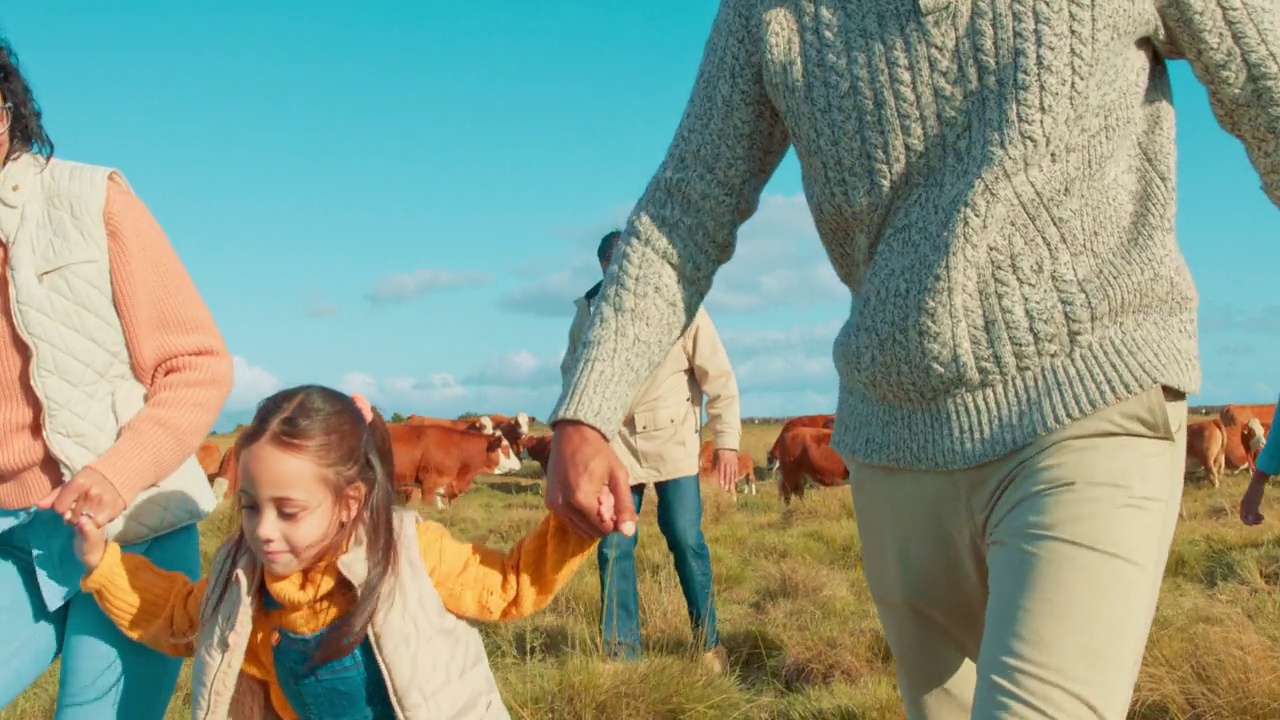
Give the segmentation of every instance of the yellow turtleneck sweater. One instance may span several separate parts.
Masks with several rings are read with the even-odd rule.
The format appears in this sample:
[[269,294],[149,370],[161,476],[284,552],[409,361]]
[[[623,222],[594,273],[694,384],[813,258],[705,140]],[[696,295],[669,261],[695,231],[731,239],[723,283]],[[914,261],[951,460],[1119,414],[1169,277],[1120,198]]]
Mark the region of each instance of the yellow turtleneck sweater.
[[[581,565],[596,542],[576,534],[553,515],[548,515],[535,531],[518,541],[508,553],[454,539],[442,525],[427,520],[417,525],[419,549],[431,579],[446,608],[455,615],[474,620],[511,620],[526,617],[545,607]],[[140,555],[123,553],[117,543],[109,543],[100,564],[82,580],[82,590],[93,595],[108,617],[130,638],[172,656],[192,657],[208,578],[192,582],[181,573],[162,570]],[[335,559],[330,559],[288,577],[263,576],[267,589],[282,607],[268,612],[259,604],[255,609],[252,634],[241,671],[268,684],[272,705],[283,720],[298,720],[276,681],[273,659],[273,643],[277,628],[304,635],[320,631],[351,608],[355,593],[339,577]]]

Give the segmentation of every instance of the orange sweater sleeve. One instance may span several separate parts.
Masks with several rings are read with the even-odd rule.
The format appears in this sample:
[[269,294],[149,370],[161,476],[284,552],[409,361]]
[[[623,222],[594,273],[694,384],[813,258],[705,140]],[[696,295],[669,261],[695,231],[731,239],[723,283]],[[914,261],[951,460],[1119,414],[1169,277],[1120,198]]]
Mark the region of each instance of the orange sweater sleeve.
[[123,427],[115,444],[89,465],[101,473],[119,490],[126,503],[173,472],[207,437],[233,385],[232,359],[210,312],[165,233],[142,201],[114,175],[108,185],[105,218],[113,295],[129,349],[134,374],[148,390],[145,407]]
[[517,542],[509,553],[454,539],[446,528],[437,523],[423,520],[417,527],[419,546],[428,572],[447,609],[455,615],[474,620],[513,620],[529,616],[545,607],[559,590],[571,579],[597,541],[582,537],[550,513],[534,531]]
[[119,544],[109,541],[102,559],[96,568],[81,580],[81,589],[92,595],[104,612],[127,637],[168,655],[180,657],[192,657],[199,628],[200,607],[206,591],[207,578],[193,582],[181,573],[160,569],[143,556],[135,553],[123,553]]

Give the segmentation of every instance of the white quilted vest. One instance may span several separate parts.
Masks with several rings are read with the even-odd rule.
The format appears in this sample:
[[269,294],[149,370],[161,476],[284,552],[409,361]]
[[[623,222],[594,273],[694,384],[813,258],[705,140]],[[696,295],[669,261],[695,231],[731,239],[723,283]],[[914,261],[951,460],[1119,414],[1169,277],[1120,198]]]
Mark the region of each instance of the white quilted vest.
[[[396,508],[394,518],[398,553],[395,582],[386,586],[367,633],[395,706],[396,720],[511,720],[491,670],[481,635],[475,626],[447,611],[427,572],[417,540],[418,515],[411,510]],[[230,555],[231,540],[215,553],[210,579],[230,573],[231,585],[219,605],[213,606],[220,581],[211,580],[201,608],[201,624],[195,647],[192,681],[192,719],[197,720],[259,720],[276,717],[268,704],[265,687],[240,673],[251,635],[256,593],[262,579],[261,568],[251,554],[237,560]],[[363,537],[358,533],[337,563],[339,571],[359,591],[367,575]]]
[[[32,154],[23,154],[0,169],[0,239],[7,243],[11,311],[17,331],[29,350],[31,381],[41,403],[44,441],[61,468],[64,482],[104,453],[116,440],[120,429],[142,408],[146,398],[145,387],[134,377],[123,330],[114,304],[104,214],[108,179],[114,169],[59,160],[46,161]],[[138,495],[125,512],[105,529],[108,535],[125,546],[203,519],[216,505],[214,494],[193,453],[173,474]]]

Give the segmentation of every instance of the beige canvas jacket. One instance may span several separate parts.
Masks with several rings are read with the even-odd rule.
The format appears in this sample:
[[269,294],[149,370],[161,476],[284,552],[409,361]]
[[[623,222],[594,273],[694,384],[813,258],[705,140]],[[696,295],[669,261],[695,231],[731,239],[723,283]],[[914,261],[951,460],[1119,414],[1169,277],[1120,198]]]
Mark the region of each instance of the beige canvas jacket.
[[[740,400],[735,374],[717,331],[705,309],[699,308],[693,320],[633,401],[619,433],[610,441],[612,446],[629,470],[632,485],[653,483],[697,474],[701,435],[703,399],[705,394],[708,423],[716,449],[738,450],[741,437]],[[566,380],[573,356],[579,352],[595,295],[599,289],[598,285],[575,301],[576,312],[570,328],[566,352],[561,364],[562,382]]]

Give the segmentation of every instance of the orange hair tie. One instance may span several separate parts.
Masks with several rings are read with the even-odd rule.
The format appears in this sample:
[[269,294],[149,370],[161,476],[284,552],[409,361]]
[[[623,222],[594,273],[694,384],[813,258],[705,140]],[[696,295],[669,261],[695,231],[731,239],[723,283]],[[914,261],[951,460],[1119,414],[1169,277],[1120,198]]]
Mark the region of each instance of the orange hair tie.
[[351,398],[356,405],[360,410],[366,422],[369,423],[372,421],[373,415],[372,407],[367,399],[363,395],[357,394],[352,394]]

